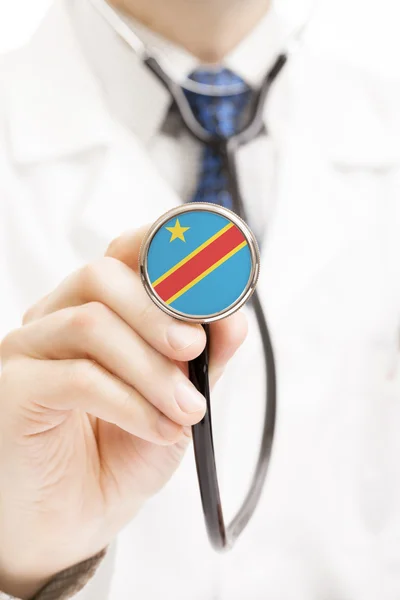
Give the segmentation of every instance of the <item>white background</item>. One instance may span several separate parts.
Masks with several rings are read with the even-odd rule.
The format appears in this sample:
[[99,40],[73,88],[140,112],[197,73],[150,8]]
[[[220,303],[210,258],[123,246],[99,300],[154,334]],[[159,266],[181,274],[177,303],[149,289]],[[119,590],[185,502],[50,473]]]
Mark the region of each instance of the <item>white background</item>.
[[25,42],[38,24],[42,16],[50,5],[52,0],[0,0],[0,52],[6,51]]
[[[314,25],[310,27],[309,38],[325,51],[341,55],[364,69],[368,69],[390,77],[400,77],[400,36],[398,32],[400,21],[400,0],[319,0],[319,8],[313,21]],[[0,0],[0,53],[5,52],[25,42],[37,26],[52,0]],[[289,12],[296,9],[303,0],[277,0]]]

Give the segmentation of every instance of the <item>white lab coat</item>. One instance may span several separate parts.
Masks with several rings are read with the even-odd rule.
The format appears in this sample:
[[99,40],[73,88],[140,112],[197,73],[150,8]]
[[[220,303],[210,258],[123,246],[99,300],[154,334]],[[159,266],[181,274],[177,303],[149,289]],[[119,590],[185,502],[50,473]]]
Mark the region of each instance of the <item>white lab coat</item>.
[[[271,328],[277,361],[279,402],[276,437],[269,476],[260,507],[236,548],[225,556],[214,555],[206,539],[191,451],[171,482],[122,533],[93,581],[78,595],[83,600],[161,600],[266,600],[398,600],[400,594],[400,365],[399,360],[400,256],[400,89],[396,80],[380,80],[303,49],[288,65],[268,102],[268,128],[278,151],[274,207],[262,246],[262,268],[259,288]],[[4,59],[1,65],[0,122],[0,335],[19,325],[22,312],[71,271],[102,254],[110,240],[126,229],[150,222],[180,201],[158,174],[140,144],[107,113],[99,87],[72,41],[63,10],[56,7],[30,46]],[[256,449],[263,398],[263,365],[258,337],[252,331],[245,345],[231,365],[215,396],[215,423],[225,502],[230,513],[239,502]]]

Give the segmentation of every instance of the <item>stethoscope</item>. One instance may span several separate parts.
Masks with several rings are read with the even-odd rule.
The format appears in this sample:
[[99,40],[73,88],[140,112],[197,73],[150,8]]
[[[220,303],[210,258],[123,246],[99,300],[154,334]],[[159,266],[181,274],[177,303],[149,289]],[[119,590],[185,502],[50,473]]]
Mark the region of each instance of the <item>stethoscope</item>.
[[[233,520],[227,525],[224,519],[217,475],[212,428],[210,394],[208,376],[209,324],[204,325],[207,335],[207,345],[203,353],[196,359],[189,363],[189,377],[198,390],[206,397],[207,411],[203,420],[193,427],[193,442],[202,504],[208,536],[213,547],[219,551],[230,549],[248,524],[258,504],[266,478],[270,461],[276,421],[277,393],[276,373],[273,347],[265,315],[257,290],[252,290],[251,300],[261,336],[264,354],[266,374],[266,404],[260,449],[252,480],[247,495]],[[238,148],[256,138],[264,129],[264,108],[272,85],[286,64],[289,54],[302,33],[305,25],[291,37],[292,44],[286,51],[279,54],[264,79],[257,93],[251,114],[246,124],[240,132],[227,139],[212,135],[199,124],[193,114],[182,88],[167,72],[126,23],[104,0],[90,0],[93,5],[135,52],[142,62],[167,89],[181,117],[183,123],[190,135],[202,143],[210,145],[223,156],[234,212],[244,223],[248,222],[239,183],[236,156]],[[238,94],[241,90],[237,87],[223,88],[190,82],[184,87],[205,94]]]

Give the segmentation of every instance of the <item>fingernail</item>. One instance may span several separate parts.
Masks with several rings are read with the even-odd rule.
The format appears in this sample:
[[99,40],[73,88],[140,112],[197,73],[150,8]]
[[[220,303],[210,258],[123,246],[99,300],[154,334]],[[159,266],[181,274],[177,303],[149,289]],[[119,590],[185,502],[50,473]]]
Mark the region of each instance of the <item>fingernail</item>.
[[187,382],[179,382],[175,389],[175,399],[177,403],[182,411],[188,414],[194,413],[200,411],[204,411],[206,407],[206,403],[205,399],[194,387],[188,380]]
[[182,427],[169,419],[165,415],[161,414],[158,421],[158,429],[160,433],[163,438],[169,441],[175,441],[179,436],[182,432]]
[[174,350],[182,350],[188,347],[197,341],[200,335],[198,328],[188,325],[184,323],[174,323],[167,329],[167,339],[169,343]]

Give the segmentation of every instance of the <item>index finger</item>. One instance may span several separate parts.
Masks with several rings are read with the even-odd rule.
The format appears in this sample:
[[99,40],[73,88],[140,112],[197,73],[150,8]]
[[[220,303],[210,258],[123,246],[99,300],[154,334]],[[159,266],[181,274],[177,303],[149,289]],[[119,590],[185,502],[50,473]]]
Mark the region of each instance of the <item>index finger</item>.
[[116,240],[110,245],[107,256],[94,263],[86,266],[67,277],[55,290],[29,310],[24,319],[24,324],[40,319],[49,314],[70,307],[76,307],[90,303],[89,309],[99,303],[109,308],[124,321],[144,340],[151,346],[169,358],[175,360],[189,360],[199,355],[205,344],[205,333],[199,324],[180,322],[159,310],[147,294],[138,275],[132,268],[137,267],[139,249],[146,227],[138,232],[129,233]]

